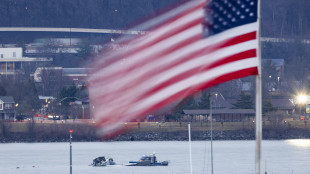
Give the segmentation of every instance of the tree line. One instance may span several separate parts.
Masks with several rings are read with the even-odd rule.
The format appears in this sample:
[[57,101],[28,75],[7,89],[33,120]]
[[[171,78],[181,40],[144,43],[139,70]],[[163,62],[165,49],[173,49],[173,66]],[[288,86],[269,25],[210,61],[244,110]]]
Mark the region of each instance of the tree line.
[[120,29],[120,27],[124,27],[137,19],[150,14],[161,7],[176,1],[177,0],[87,0],[89,1],[82,0],[42,0],[2,0],[0,4],[0,13],[1,17],[0,22],[0,27],[64,27],[68,28],[72,27],[81,28],[103,28]]

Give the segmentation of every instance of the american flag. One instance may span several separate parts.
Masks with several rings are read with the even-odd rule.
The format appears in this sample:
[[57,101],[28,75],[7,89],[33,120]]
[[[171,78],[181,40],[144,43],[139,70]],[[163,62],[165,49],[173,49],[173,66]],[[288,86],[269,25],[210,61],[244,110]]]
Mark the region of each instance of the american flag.
[[119,45],[118,49],[105,49],[92,66],[93,70],[89,79],[89,91],[91,102],[94,106],[92,114],[102,134],[106,135],[120,129],[125,122],[140,118],[153,111],[190,95],[195,91],[234,79],[258,74],[259,60],[257,56],[258,41],[257,36],[258,29],[257,14],[257,0],[214,0],[210,1],[192,0],[181,4],[171,10],[145,22],[133,29],[144,29],[145,33],[135,37],[123,37],[116,43]]

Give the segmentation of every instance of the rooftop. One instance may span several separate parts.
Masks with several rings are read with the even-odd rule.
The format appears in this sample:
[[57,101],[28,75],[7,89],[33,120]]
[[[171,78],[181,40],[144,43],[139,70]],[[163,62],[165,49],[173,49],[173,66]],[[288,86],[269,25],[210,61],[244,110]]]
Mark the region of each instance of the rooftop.
[[5,103],[15,103],[15,102],[12,96],[0,96],[0,100],[4,102]]
[[[254,109],[214,109],[213,111],[212,109],[212,114],[255,114],[255,113]],[[205,115],[210,114],[210,110],[201,110],[197,109],[199,110],[184,110],[182,111],[186,114],[193,115]]]

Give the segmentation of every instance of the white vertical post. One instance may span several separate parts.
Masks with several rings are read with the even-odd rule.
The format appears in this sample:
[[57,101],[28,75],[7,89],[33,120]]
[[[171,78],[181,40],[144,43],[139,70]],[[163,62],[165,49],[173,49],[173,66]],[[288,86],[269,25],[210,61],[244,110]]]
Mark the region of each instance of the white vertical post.
[[191,144],[191,130],[190,123],[188,123],[188,127],[189,141],[189,153],[190,157],[189,155],[190,161],[190,174],[194,173],[192,171],[192,159]]
[[213,174],[214,170],[213,165],[213,121],[212,106],[212,92],[210,87],[209,101],[210,107],[210,116],[211,122],[210,129],[210,133],[211,139],[210,137],[211,149],[211,174]]
[[259,62],[258,70],[258,74],[256,77],[256,138],[255,157],[255,173],[257,174],[261,174],[262,165],[262,151],[261,153],[262,147],[262,91],[261,72],[261,53],[260,34],[260,18],[261,20],[260,13],[260,0],[257,0],[257,11],[258,29],[257,33],[258,47],[257,53]]

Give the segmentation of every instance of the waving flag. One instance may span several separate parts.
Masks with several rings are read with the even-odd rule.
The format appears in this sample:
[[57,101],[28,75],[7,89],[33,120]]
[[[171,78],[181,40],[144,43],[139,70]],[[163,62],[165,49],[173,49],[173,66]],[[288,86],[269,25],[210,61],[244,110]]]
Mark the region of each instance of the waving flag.
[[148,113],[185,97],[198,90],[233,79],[258,74],[258,65],[257,50],[258,46],[257,35],[258,30],[257,15],[257,0],[214,0],[210,1],[192,0],[184,3],[167,12],[145,22],[133,29],[144,29],[144,34],[134,37],[124,37],[117,42],[118,48],[104,50],[93,65],[93,72],[89,79],[89,90],[91,102],[94,106],[93,114],[97,124],[103,134],[107,134],[119,129],[122,123],[145,116]]

